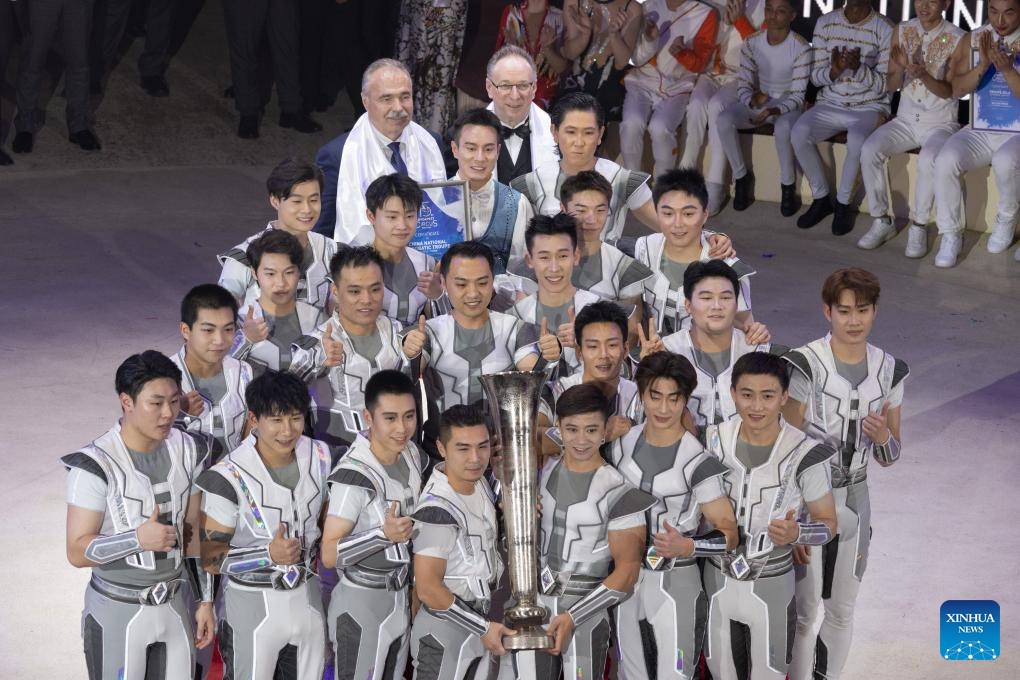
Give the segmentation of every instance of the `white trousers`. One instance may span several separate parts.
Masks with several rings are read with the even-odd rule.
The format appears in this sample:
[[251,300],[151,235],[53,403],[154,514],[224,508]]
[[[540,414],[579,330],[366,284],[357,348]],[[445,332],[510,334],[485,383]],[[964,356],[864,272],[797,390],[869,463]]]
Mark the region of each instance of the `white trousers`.
[[641,169],[644,146],[644,135],[646,128],[650,136],[654,161],[653,178],[668,170],[676,168],[677,146],[677,130],[684,118],[688,106],[689,94],[683,94],[653,102],[652,98],[641,89],[633,88],[627,90],[623,106],[620,128],[621,151],[625,167],[634,170]]
[[935,175],[937,223],[940,234],[957,233],[964,229],[962,188],[961,182],[963,174],[972,169],[992,165],[999,197],[997,214],[999,222],[1015,223],[1020,205],[1020,134],[977,131],[967,127],[954,134],[945,144],[935,160]]
[[[736,81],[721,85],[711,75],[701,74],[691,95],[688,106],[682,154],[679,162],[680,167],[699,167],[698,158],[704,145],[709,122],[714,119],[730,104],[737,101],[737,85]],[[726,159],[718,145],[713,143],[710,155],[709,169],[706,178],[707,182],[721,184],[725,182]]]
[[[750,107],[739,101],[733,101],[709,122],[709,132],[713,153],[713,166],[716,156],[724,156],[716,150],[721,149],[729,163],[734,180],[741,178],[748,172],[739,140],[738,130],[751,129],[757,126],[751,120],[755,114]],[[794,184],[796,177],[796,172],[793,148],[791,144],[792,128],[801,114],[801,110],[794,110],[768,120],[774,127],[774,139],[780,171],[780,182],[784,185]]]
[[917,165],[916,184],[910,218],[913,223],[924,225],[928,223],[934,203],[934,174],[935,160],[944,143],[961,127],[955,122],[932,124],[917,123],[898,117],[874,130],[865,142],[861,152],[861,172],[871,216],[877,218],[890,217],[889,186],[886,164],[891,156],[920,148]]
[[857,110],[824,103],[818,103],[802,115],[794,125],[792,140],[795,155],[808,181],[814,199],[825,198],[830,192],[828,178],[816,144],[843,131],[847,132],[846,154],[836,196],[840,203],[849,204],[861,162],[861,149],[868,136],[879,126],[882,112],[875,110]]

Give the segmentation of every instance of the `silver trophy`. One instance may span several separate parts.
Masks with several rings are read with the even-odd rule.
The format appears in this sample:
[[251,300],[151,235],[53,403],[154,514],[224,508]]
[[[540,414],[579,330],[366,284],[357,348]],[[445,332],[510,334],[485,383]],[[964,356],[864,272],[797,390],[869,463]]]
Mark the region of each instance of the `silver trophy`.
[[538,449],[536,425],[540,393],[546,378],[542,372],[504,372],[480,376],[486,395],[486,400],[501,446],[502,461],[498,473],[502,485],[503,519],[507,539],[508,569],[512,595],[515,605],[506,611],[505,618],[516,634],[502,638],[503,646],[508,650],[547,649],[554,645],[542,626],[548,613],[546,608],[538,604],[538,518],[536,509],[538,493]]

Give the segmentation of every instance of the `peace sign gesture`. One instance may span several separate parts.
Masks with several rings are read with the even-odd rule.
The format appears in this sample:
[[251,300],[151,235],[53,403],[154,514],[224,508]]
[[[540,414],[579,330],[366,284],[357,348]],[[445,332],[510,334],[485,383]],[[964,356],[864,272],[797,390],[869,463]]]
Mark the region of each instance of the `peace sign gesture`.
[[640,345],[639,359],[642,359],[648,355],[661,351],[665,351],[665,346],[655,327],[655,322],[654,318],[648,318],[648,332],[646,336],[643,326],[638,326]]

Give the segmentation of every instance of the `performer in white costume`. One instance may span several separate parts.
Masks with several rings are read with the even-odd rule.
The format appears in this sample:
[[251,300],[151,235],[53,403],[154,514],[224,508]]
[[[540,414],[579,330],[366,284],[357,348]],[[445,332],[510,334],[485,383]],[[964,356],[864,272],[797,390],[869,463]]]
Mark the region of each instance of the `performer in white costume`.
[[[200,565],[198,530],[200,496],[195,481],[209,454],[209,440],[172,428],[180,402],[180,371],[167,357],[153,350],[131,356],[118,367],[115,384],[122,411],[120,422],[90,444],[61,459],[68,472],[66,542],[68,561],[74,566],[93,570],[86,593],[81,628],[89,680],[120,678],[127,680],[191,678],[195,670],[195,647],[204,648],[212,644],[214,632],[213,579]],[[188,608],[186,562],[194,580],[194,598],[201,600],[193,619]]]
[[[838,520],[838,536],[827,544],[801,551],[797,577],[797,640],[790,669],[791,680],[830,679],[840,678],[849,653],[855,603],[866,566],[872,534],[867,469],[869,456],[885,467],[898,461],[901,451],[900,428],[904,381],[909,372],[906,364],[867,342],[876,316],[880,288],[878,279],[868,271],[854,268],[835,271],[822,287],[823,312],[830,325],[830,334],[785,355],[791,367],[790,399],[783,411],[787,421],[823,441],[838,452],[830,462]],[[821,601],[824,613],[818,635],[814,636]]]

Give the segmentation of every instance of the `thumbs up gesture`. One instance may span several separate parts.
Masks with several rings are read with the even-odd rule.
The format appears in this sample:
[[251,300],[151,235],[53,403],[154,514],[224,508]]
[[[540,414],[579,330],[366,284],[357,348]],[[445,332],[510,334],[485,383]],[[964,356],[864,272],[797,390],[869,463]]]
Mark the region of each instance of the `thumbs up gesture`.
[[301,556],[301,543],[299,538],[286,538],[285,533],[286,524],[282,522],[278,526],[275,534],[269,546],[269,550],[270,556],[274,564],[281,565],[289,565],[299,563]]
[[657,553],[661,556],[666,558],[689,557],[693,555],[695,547],[693,539],[684,535],[667,521],[663,521],[664,530],[658,533],[653,536],[653,542]]
[[655,327],[655,322],[654,318],[648,318],[648,330],[646,334],[643,326],[638,326],[640,345],[639,359],[642,359],[648,355],[661,351],[665,351],[665,347]]
[[538,345],[541,355],[547,362],[555,362],[559,360],[561,351],[559,342],[556,336],[549,332],[547,319],[543,319],[540,326],[540,331]]
[[784,519],[775,519],[770,522],[768,528],[768,535],[774,545],[779,546],[789,545],[795,542],[799,538],[800,532],[800,528],[795,518],[796,514],[794,510],[789,510]]
[[327,323],[325,330],[321,339],[322,348],[325,355],[323,366],[329,368],[340,366],[343,362],[344,358],[344,351],[343,344],[340,340],[333,338],[333,323]]
[[413,526],[413,521],[409,518],[400,516],[399,511],[399,505],[397,501],[393,501],[390,506],[387,514],[383,523],[383,532],[387,539],[394,543],[403,543],[410,540]]
[[159,509],[157,503],[148,519],[136,529],[136,535],[140,545],[145,550],[159,552],[166,552],[171,550],[177,545],[177,532],[173,526],[164,525],[159,522]]
[[560,342],[563,347],[575,348],[576,346],[574,331],[574,324],[576,316],[574,311],[574,307],[572,304],[567,311],[568,322],[559,325],[557,332],[557,336]]
[[862,421],[862,427],[864,434],[868,436],[873,443],[884,444],[888,442],[891,435],[891,431],[888,427],[888,413],[890,406],[888,402],[885,402],[880,411],[869,413]]
[[269,334],[268,325],[263,318],[255,318],[254,313],[254,305],[250,305],[247,310],[243,321],[242,332],[245,338],[249,343],[254,344],[266,340]]
[[434,271],[425,271],[419,272],[417,282],[416,288],[428,298],[434,300],[442,296],[443,291],[442,280],[439,271],[439,264],[437,263]]
[[408,332],[405,336],[403,342],[403,351],[405,356],[409,359],[416,358],[421,352],[426,340],[426,320],[424,315],[420,315],[417,326]]

